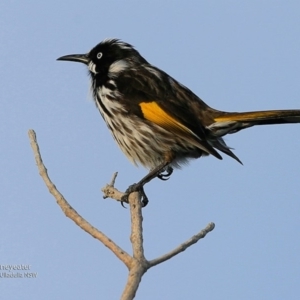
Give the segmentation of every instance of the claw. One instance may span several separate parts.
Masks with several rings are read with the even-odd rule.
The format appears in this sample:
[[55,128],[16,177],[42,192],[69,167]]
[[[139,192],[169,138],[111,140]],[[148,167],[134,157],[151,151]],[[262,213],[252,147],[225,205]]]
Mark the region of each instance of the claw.
[[129,203],[128,200],[129,195],[133,192],[137,192],[137,191],[141,193],[141,197],[142,207],[145,207],[148,203],[149,202],[148,198],[145,193],[143,186],[142,186],[139,184],[133,184],[128,187],[128,188],[125,192],[121,199],[121,204],[125,209],[124,203]]
[[[125,202],[128,203],[128,197],[130,193],[139,191],[141,194],[141,201],[144,208],[148,203],[149,202],[148,198],[145,193],[144,189],[144,185],[156,177],[157,177],[162,180],[168,180],[171,175],[173,171],[173,168],[169,166],[173,159],[172,153],[169,153],[172,157],[168,157],[168,159],[167,159],[155,168],[150,171],[146,176],[142,178],[139,182],[132,185],[127,189],[121,200],[121,205],[124,207],[123,203]],[[165,172],[165,174],[162,173]]]
[[142,201],[141,199],[142,204],[142,207],[146,207],[149,201],[147,196],[146,195],[143,186],[141,190],[142,191],[140,191],[142,195],[141,194],[142,198],[141,197]]
[[[125,195],[123,195],[121,201],[121,206],[126,209],[127,207],[124,206],[124,202],[127,203],[129,202],[125,201],[122,200]],[[127,195],[126,194],[126,196],[127,196]]]
[[164,174],[163,172],[157,175],[158,178],[164,181],[168,180],[173,172],[173,168],[169,166],[168,166],[164,172],[167,172]]

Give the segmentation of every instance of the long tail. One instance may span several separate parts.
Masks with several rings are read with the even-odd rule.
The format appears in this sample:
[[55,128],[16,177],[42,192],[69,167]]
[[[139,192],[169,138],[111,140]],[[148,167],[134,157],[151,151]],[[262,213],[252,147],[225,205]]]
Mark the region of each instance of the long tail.
[[259,111],[236,113],[235,111],[234,113],[215,111],[213,118],[214,122],[206,127],[215,135],[213,136],[220,137],[230,133],[234,133],[238,131],[252,126],[259,125],[285,124],[294,123],[300,123],[300,110],[272,110],[270,111]]
[[222,138],[223,135],[234,133],[246,128],[257,125],[285,124],[294,123],[300,123],[300,110],[283,110],[263,111],[245,112],[239,113],[233,112],[235,113],[223,112],[214,110],[210,112],[213,120],[206,128],[210,131],[212,136],[210,141],[212,146],[235,159],[242,164],[238,157],[234,154],[226,144]]

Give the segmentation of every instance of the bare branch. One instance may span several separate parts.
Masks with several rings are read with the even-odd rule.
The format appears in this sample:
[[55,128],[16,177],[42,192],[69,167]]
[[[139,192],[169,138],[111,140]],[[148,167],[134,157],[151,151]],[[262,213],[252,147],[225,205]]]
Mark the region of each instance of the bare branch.
[[36,134],[33,130],[29,130],[28,135],[29,135],[30,143],[34,153],[35,159],[39,172],[47,187],[49,191],[55,198],[58,204],[67,217],[68,217],[72,220],[80,227],[92,236],[100,241],[107,247],[129,268],[132,262],[131,256],[122,249],[103,233],[89,223],[74,210],[59,191],[57,189],[50,179],[47,173],[47,170],[43,163],[36,138]]
[[[131,234],[130,238],[132,245],[133,253],[132,257],[110,239],[103,233],[89,223],[76,212],[57,189],[48,176],[46,167],[44,166],[36,139],[36,135],[33,130],[29,130],[28,134],[30,139],[31,146],[33,150],[36,162],[39,172],[49,191],[54,197],[64,213],[80,227],[92,236],[100,241],[107,247],[128,267],[129,271],[128,278],[121,299],[124,300],[130,300],[134,298],[144,273],[150,268],[165,261],[182,252],[192,245],[196,243],[201,239],[205,237],[207,233],[213,230],[215,226],[214,223],[209,223],[206,228],[202,230],[197,234],[170,252],[158,258],[147,261],[144,255],[143,240],[143,230],[142,223],[143,221],[141,196],[140,192],[130,193],[128,200],[131,217]],[[105,198],[109,197],[118,201],[122,201],[123,193],[117,190],[114,186],[117,175],[118,174],[114,172],[111,182],[102,189]]]
[[143,229],[142,224],[143,220],[142,211],[142,206],[141,197],[139,192],[135,192],[130,194],[129,199],[131,218],[131,235],[130,239],[132,244],[133,250],[133,257],[138,260],[143,264],[147,264],[147,262],[144,255],[143,240]]
[[130,239],[132,244],[133,252],[133,260],[129,272],[126,284],[122,295],[121,300],[130,300],[134,298],[137,290],[141,281],[142,277],[148,268],[148,263],[144,256],[143,241],[143,235],[142,220],[143,222],[141,197],[139,192],[134,192],[129,195],[129,202],[131,217],[131,234]]
[[121,300],[130,300],[134,299],[143,275],[147,270],[147,269],[142,267],[142,266],[138,260],[134,259],[130,269],[129,272],[127,282],[121,297]]
[[149,268],[161,263],[167,260],[184,251],[189,247],[194,244],[198,242],[198,241],[206,236],[206,234],[213,230],[215,228],[215,224],[213,223],[209,223],[205,228],[185,242],[173,250],[158,258],[148,261],[149,265]]

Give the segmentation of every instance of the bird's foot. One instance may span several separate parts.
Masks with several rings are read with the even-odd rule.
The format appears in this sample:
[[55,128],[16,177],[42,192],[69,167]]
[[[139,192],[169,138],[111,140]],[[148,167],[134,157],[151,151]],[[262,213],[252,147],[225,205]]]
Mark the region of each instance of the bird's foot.
[[126,190],[124,195],[122,196],[121,200],[121,204],[124,208],[124,202],[127,203],[129,203],[129,201],[128,199],[130,194],[134,192],[140,192],[141,197],[142,207],[145,207],[148,203],[149,202],[148,198],[145,193],[143,186],[139,183],[130,185],[127,190]]
[[158,178],[164,181],[168,180],[173,172],[173,168],[169,166],[164,170],[164,171],[157,175]]

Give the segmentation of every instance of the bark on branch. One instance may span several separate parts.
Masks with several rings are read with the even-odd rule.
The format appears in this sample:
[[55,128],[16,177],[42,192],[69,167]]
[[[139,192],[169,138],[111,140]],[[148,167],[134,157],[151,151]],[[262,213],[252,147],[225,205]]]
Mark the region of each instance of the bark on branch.
[[[49,177],[41,156],[35,133],[33,130],[29,130],[28,135],[40,176],[41,176],[50,193],[54,196],[58,204],[67,217],[74,221],[78,226],[105,245],[108,248],[126,265],[129,270],[127,281],[121,299],[124,300],[130,300],[134,298],[144,273],[150,268],[167,260],[182,252],[192,245],[196,243],[214,229],[214,223],[210,223],[201,231],[171,251],[155,259],[149,261],[144,257],[143,238],[143,231],[142,224],[143,220],[142,211],[142,203],[138,192],[131,193],[128,200],[129,204],[131,220],[131,232],[130,239],[132,246],[133,253],[131,256],[102,232],[93,226],[80,215],[71,206],[64,197],[58,190]],[[117,175],[117,173],[114,173],[111,183],[106,185],[102,190],[105,198],[111,198],[120,202],[124,193],[117,190],[114,186]]]

